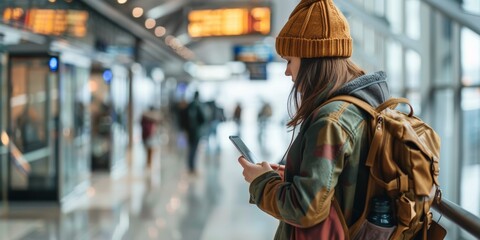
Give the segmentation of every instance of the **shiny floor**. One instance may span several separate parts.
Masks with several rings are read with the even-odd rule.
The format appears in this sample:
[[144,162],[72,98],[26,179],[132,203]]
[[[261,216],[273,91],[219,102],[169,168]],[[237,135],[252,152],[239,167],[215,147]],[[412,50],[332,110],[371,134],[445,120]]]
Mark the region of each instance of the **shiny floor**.
[[[91,179],[91,186],[82,198],[74,200],[75,204],[67,210],[60,210],[56,207],[42,206],[32,206],[9,209],[10,217],[0,217],[0,240],[24,240],[31,239],[40,240],[115,239],[220,240],[253,239],[257,240],[272,239],[278,222],[248,202],[248,184],[244,181],[240,167],[236,160],[239,155],[227,138],[234,128],[233,123],[226,123],[218,129],[218,146],[212,138],[201,142],[198,153],[198,175],[193,176],[186,173],[186,150],[184,134],[166,133],[161,134],[159,143],[154,155],[154,162],[151,169],[146,169],[144,163],[145,153],[140,143],[134,145],[131,151],[130,167],[125,176],[114,178],[108,173],[93,172]],[[289,142],[280,131],[271,131],[269,139],[274,139],[261,148],[257,141],[256,131],[242,131],[245,142],[252,145],[252,150],[270,161],[280,161],[283,149],[276,154],[278,146]]]

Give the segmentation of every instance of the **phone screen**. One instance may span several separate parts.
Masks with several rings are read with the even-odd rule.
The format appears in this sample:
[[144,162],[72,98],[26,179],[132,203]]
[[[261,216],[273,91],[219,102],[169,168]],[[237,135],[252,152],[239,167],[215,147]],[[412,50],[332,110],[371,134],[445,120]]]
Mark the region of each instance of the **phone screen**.
[[258,163],[259,162],[257,158],[255,156],[244,143],[240,137],[238,136],[229,136],[229,138],[242,155],[250,162],[254,164]]

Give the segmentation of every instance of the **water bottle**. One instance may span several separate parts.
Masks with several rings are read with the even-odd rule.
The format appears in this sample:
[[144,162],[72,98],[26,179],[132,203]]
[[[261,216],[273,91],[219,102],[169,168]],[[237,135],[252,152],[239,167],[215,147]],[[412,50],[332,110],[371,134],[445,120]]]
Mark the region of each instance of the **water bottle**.
[[371,203],[370,213],[367,218],[368,221],[378,226],[385,227],[393,227],[394,225],[394,220],[391,211],[391,203],[389,199],[385,197],[376,197],[372,198]]

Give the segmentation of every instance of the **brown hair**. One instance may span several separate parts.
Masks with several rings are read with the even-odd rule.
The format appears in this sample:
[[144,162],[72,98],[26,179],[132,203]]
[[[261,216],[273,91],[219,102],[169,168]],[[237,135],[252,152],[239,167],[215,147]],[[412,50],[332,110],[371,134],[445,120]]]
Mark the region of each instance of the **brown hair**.
[[[288,127],[294,127],[302,123],[319,105],[330,97],[334,92],[338,90],[346,83],[356,78],[365,74],[365,72],[348,58],[330,57],[322,58],[302,58],[299,71],[289,96],[289,103],[288,111],[292,118],[287,124]],[[292,114],[292,103],[295,108],[296,112]]]

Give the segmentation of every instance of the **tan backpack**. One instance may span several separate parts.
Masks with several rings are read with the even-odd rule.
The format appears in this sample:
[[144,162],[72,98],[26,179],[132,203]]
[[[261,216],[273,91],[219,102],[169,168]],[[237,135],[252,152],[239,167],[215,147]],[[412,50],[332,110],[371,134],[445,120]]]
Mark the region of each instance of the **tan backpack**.
[[[349,234],[352,239],[362,239],[361,232],[370,211],[370,202],[373,197],[380,196],[388,196],[392,205],[394,218],[396,222],[396,226],[388,239],[428,239],[427,231],[432,223],[432,215],[430,208],[439,189],[438,177],[439,173],[440,138],[434,130],[420,119],[413,115],[413,109],[408,100],[404,98],[391,98],[376,108],[357,98],[350,96],[337,96],[327,101],[345,101],[354,104],[371,115],[370,125],[371,143],[366,162],[370,172],[369,177],[364,211],[360,217],[349,229]],[[409,106],[411,112],[407,114],[394,109],[400,102]]]

